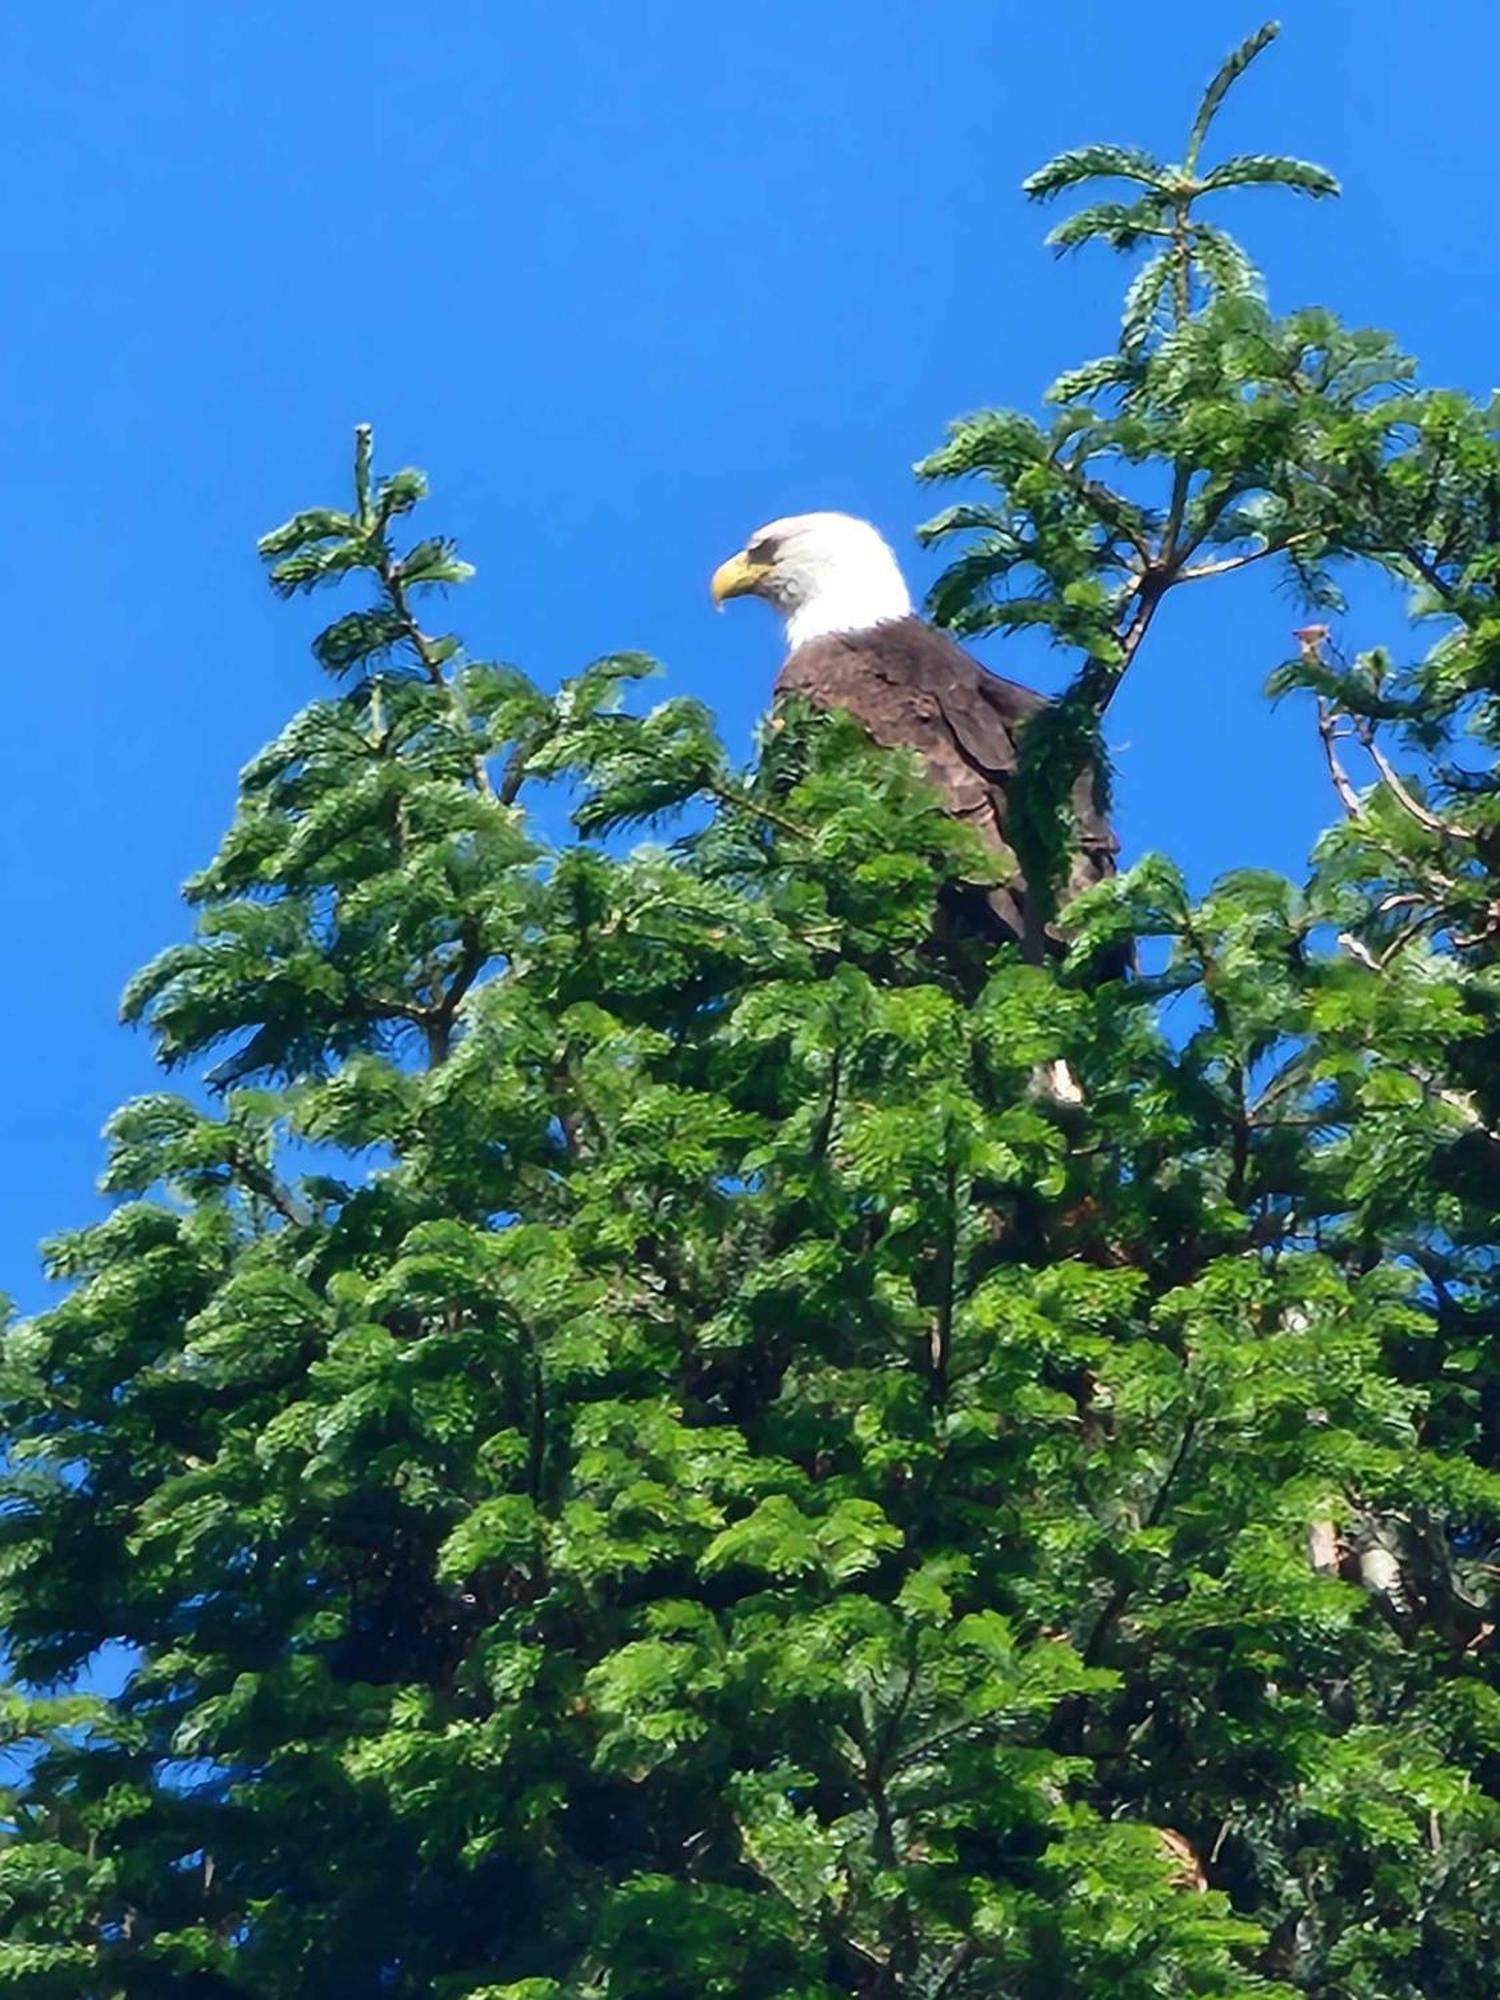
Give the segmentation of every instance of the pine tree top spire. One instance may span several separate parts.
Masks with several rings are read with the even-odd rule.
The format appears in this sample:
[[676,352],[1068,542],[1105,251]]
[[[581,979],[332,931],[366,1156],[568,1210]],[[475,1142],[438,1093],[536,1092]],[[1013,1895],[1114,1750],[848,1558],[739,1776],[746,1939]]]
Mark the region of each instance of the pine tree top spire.
[[1198,170],[1203,145],[1229,91],[1280,32],[1278,22],[1264,24],[1226,57],[1206,88],[1191,127],[1181,165],[1168,165],[1135,148],[1093,144],[1057,155],[1023,182],[1024,192],[1039,202],[1099,181],[1123,180],[1142,191],[1128,203],[1101,201],[1084,208],[1055,227],[1046,240],[1060,255],[1097,240],[1125,254],[1145,245],[1160,244],[1129,287],[1122,322],[1122,347],[1133,351],[1170,328],[1183,328],[1199,302],[1259,292],[1260,275],[1237,241],[1198,213],[1203,199],[1246,186],[1275,186],[1318,199],[1339,194],[1338,180],[1322,166],[1288,156],[1257,154],[1234,156],[1205,174]]

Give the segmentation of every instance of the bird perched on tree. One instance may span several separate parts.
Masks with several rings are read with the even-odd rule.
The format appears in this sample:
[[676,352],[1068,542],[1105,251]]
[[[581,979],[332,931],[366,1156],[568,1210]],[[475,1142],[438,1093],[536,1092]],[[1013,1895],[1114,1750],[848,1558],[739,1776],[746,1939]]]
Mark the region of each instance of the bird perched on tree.
[[[1022,726],[1049,704],[1043,696],[986,670],[947,635],[917,615],[894,553],[870,523],[838,512],[818,512],[780,519],[755,531],[744,548],[716,569],[711,587],[716,605],[743,594],[767,599],[784,618],[788,652],[775,685],[775,696],[801,696],[819,708],[845,710],[882,747],[914,750],[953,816],[974,828],[1006,865],[1006,880],[986,888],[983,898],[1001,934],[1023,944],[1034,957],[1063,951],[1062,939],[1032,909],[1007,829]],[[1074,894],[1114,872],[1118,844],[1098,806],[1095,773],[1086,770],[1075,785],[1071,799],[1077,837],[1066,894]]]

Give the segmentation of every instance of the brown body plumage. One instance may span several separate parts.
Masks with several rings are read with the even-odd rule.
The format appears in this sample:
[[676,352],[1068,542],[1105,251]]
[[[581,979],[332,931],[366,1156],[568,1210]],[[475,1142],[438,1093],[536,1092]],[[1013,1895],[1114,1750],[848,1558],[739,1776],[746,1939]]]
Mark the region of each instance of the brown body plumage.
[[[881,747],[913,750],[954,817],[974,829],[1006,866],[1006,880],[986,886],[983,899],[1002,934],[1036,948],[1039,941],[1027,904],[1026,886],[1006,833],[1021,730],[1047,704],[1045,697],[988,671],[945,634],[913,615],[850,633],[830,633],[810,639],[789,653],[776,683],[776,696],[799,696],[819,708],[846,711]],[[1094,774],[1087,772],[1076,782],[1072,802],[1078,837],[1067,892],[1072,895],[1115,872],[1118,842],[1096,805]],[[1058,951],[1062,940],[1048,932],[1047,946]]]

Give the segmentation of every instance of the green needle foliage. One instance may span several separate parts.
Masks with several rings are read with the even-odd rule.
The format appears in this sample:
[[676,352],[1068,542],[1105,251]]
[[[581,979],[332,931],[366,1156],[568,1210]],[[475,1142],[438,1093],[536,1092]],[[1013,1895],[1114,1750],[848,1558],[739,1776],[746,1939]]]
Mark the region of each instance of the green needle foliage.
[[[1062,851],[1061,783],[1168,590],[1275,560],[1319,607],[1355,563],[1408,581],[1414,621],[1390,652],[1308,625],[1274,681],[1322,732],[1337,816],[1304,886],[1239,872],[1197,902],[1160,856],[1076,902],[1060,971],[954,936],[942,888],[984,864],[909,767],[836,718],[788,712],[739,771],[697,703],[627,706],[650,662],[610,657],[550,693],[421,622],[428,603],[469,574],[446,538],[418,533],[419,475],[377,476],[361,430],[350,506],[301,513],[261,544],[276,590],[341,592],[313,653],[336,683],[245,768],[234,825],[188,893],[198,928],[131,983],[124,1010],[198,1086],[128,1104],[107,1129],[109,1217],[47,1246],[61,1302],[0,1342],[0,1615],[7,1637],[0,1855],[0,1994],[23,2000],[838,2000],[1144,2000],[1183,1995],[1462,2000],[1490,1991],[1500,1946],[1500,1277],[1500,411],[1420,388],[1391,344],[1313,311],[1278,320],[1201,201],[1240,185],[1332,192],[1322,170],[1257,156],[1203,171],[1199,154],[1222,95],[1271,37],[1232,56],[1204,98],[1181,169],[1114,147],[1063,155],[1030,183],[1039,197],[1113,175],[1130,206],[1089,208],[1054,240],[1148,247],[1115,353],[1061,378],[1052,422],[996,413],[964,423],[928,471],[988,483],[931,530],[963,545],[935,606],[963,631],[1041,623],[1076,659],[1078,688],[1031,753],[1032,851]],[[105,1646],[131,1649],[122,1693],[88,1692]],[[1065,1061],[1080,1102],[1038,1088]],[[1151,971],[1102,980],[1125,946]]]
[[1099,721],[1172,591],[1269,560],[1314,604],[1339,602],[1328,561],[1347,546],[1343,478],[1381,456],[1409,363],[1383,334],[1345,331],[1327,311],[1303,311],[1278,321],[1266,309],[1259,275],[1242,247],[1200,211],[1224,192],[1264,185],[1319,197],[1338,194],[1338,182],[1320,166],[1269,155],[1240,156],[1204,172],[1199,153],[1226,92],[1279,31],[1269,23],[1227,58],[1203,95],[1181,166],[1164,166],[1132,147],[1090,146],[1059,155],[1026,181],[1027,194],[1043,202],[1098,182],[1125,182],[1132,200],[1091,204],[1062,223],[1048,239],[1062,253],[1096,240],[1122,253],[1151,250],[1128,285],[1118,348],[1063,373],[1047,394],[1056,411],[1048,423],[1015,411],[985,411],[954,424],[946,444],[916,468],[925,481],[970,481],[972,496],[940,513],[920,531],[927,542],[962,546],[931,592],[930,613],[961,635],[1039,627],[1080,659],[1075,685],[1026,746],[1016,844],[1029,883],[1062,883],[1067,835],[1060,802],[1088,760],[1103,768]]

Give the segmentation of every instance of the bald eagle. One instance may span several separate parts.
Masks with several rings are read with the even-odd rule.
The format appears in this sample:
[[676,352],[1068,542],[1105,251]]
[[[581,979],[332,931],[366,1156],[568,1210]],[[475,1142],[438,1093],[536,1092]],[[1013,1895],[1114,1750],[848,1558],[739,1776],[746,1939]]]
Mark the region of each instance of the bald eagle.
[[[777,520],[759,529],[714,573],[711,588],[716,605],[745,594],[769,600],[784,619],[788,652],[775,685],[775,696],[801,696],[819,708],[845,710],[879,746],[914,750],[953,817],[974,828],[1005,865],[1005,880],[985,888],[982,898],[994,928],[1036,957],[1063,952],[1063,939],[1037,919],[1006,833],[1021,728],[1048,704],[1043,696],[986,670],[947,635],[918,617],[894,553],[871,524],[841,513],[818,512]],[[1088,770],[1079,778],[1071,801],[1078,836],[1067,890],[1070,895],[1114,873],[1118,843],[1098,808],[1096,774]]]

